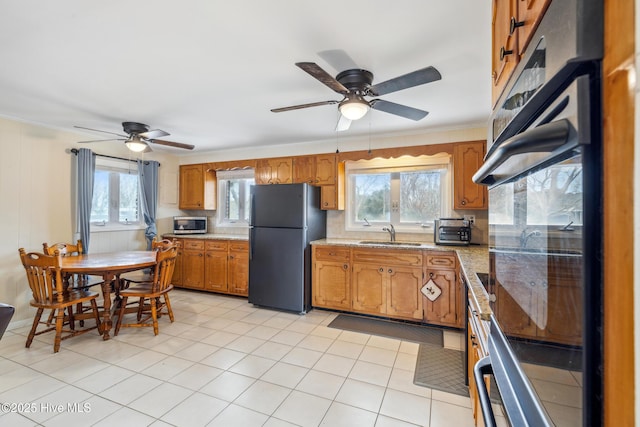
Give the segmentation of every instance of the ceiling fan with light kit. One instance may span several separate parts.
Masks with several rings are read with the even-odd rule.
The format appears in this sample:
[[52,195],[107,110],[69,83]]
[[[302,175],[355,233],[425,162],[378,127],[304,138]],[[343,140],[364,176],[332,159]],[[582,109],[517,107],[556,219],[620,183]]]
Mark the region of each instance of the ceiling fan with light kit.
[[108,141],[123,141],[129,150],[136,152],[145,152],[152,151],[148,143],[190,150],[194,149],[193,145],[170,141],[155,139],[170,135],[169,133],[159,129],[150,130],[148,125],[135,122],[123,122],[122,124],[125,135],[108,131],[101,130],[78,126],[74,126],[75,128],[110,134],[118,136],[120,138],[113,138],[97,140],[79,141],[79,143],[88,143]]
[[338,104],[338,108],[341,114],[336,130],[341,131],[346,130],[350,127],[351,121],[364,117],[370,108],[417,121],[427,116],[427,111],[380,99],[368,100],[364,97],[375,97],[436,81],[441,79],[441,75],[437,69],[431,66],[420,69],[383,82],[372,85],[374,74],[367,70],[359,68],[342,49],[320,52],[321,56],[328,60],[337,60],[348,68],[337,74],[335,78],[314,62],[299,62],[294,64],[337,93],[344,95],[342,100],[330,100],[272,109],[272,112],[282,112],[325,105]]

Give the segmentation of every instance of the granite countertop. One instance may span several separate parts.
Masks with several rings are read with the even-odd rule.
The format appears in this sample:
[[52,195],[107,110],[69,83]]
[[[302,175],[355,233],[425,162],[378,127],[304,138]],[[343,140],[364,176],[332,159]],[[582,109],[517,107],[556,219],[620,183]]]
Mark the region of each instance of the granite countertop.
[[483,285],[475,273],[488,273],[489,267],[488,247],[485,245],[453,246],[435,245],[434,243],[416,242],[402,242],[392,245],[381,242],[380,244],[370,243],[362,244],[362,240],[348,239],[327,238],[318,240],[311,242],[312,245],[348,246],[352,247],[373,248],[381,248],[397,250],[418,249],[423,250],[446,251],[452,251],[457,254],[461,270],[466,279],[473,298],[475,299],[480,310],[479,316],[483,320],[488,320],[492,312],[489,303],[489,297]]
[[217,233],[195,234],[178,234],[168,233],[161,236],[168,238],[194,239],[205,240],[248,240],[248,235],[241,235],[223,234]]

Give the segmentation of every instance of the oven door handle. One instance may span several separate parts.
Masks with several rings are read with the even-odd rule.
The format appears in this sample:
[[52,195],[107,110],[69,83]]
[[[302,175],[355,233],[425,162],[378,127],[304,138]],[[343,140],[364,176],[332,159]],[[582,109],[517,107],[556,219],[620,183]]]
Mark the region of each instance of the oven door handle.
[[491,403],[488,389],[484,379],[484,375],[489,375],[493,374],[493,369],[491,365],[490,356],[486,356],[479,360],[474,367],[474,377],[475,381],[481,408],[485,426],[488,427],[496,427],[496,422]]
[[492,173],[509,158],[515,155],[530,153],[542,153],[546,152],[550,153],[568,142],[572,127],[568,119],[563,119],[539,126],[516,135],[503,142],[486,160],[473,177],[473,181],[479,184],[490,185],[494,184]]

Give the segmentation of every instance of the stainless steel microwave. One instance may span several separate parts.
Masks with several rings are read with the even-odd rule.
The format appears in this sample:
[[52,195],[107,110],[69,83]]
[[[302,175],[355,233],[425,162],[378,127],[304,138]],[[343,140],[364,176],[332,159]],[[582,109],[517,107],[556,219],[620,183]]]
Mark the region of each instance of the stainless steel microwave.
[[174,227],[173,225],[174,234],[203,234],[207,233],[207,217],[195,217],[179,216],[175,216],[173,219]]

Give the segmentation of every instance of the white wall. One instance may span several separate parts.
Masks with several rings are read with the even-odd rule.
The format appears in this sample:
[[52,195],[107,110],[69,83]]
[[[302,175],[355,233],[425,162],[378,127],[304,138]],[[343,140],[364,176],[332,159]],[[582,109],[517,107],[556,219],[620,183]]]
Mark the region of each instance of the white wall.
[[[130,153],[124,145],[115,141],[92,144],[78,144],[74,141],[87,140],[86,135],[78,135],[7,119],[0,118],[0,195],[2,215],[0,222],[0,301],[16,306],[16,312],[12,322],[32,318],[34,311],[28,304],[31,297],[25,274],[18,255],[18,248],[23,247],[28,251],[41,251],[43,242],[73,241],[76,237],[73,227],[75,214],[72,175],[75,157],[67,151],[72,148],[90,147],[96,153],[129,158]],[[161,189],[158,210],[158,232],[168,232],[172,227],[171,217],[177,214],[178,160],[174,155],[156,152],[144,154],[144,158],[161,162],[159,178]],[[143,230],[92,234],[91,243],[91,253],[124,249],[136,249],[145,247]]]

